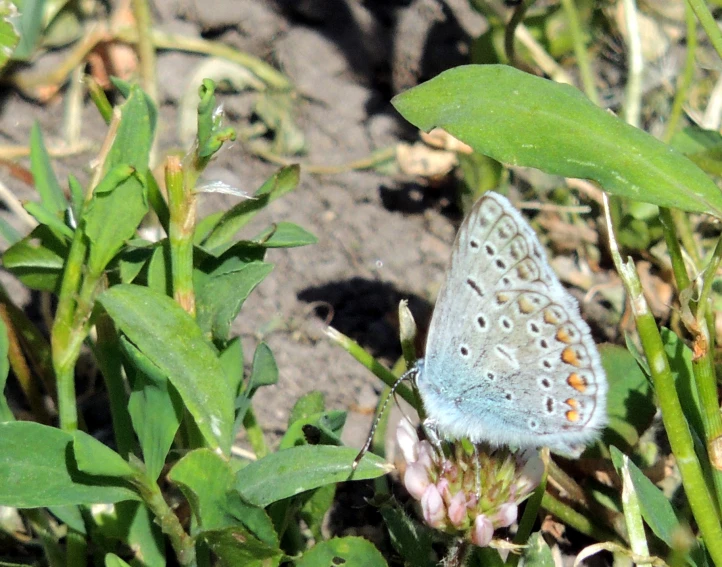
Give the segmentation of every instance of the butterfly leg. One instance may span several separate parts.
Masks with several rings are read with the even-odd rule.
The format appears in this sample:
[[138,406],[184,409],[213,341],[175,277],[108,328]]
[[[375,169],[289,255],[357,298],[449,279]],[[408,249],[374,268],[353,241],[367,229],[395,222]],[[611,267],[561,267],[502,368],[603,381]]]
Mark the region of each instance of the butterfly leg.
[[426,419],[421,426],[423,430],[426,438],[433,447],[434,447],[438,462],[444,459],[444,453],[441,439],[439,435],[436,422],[430,419]]

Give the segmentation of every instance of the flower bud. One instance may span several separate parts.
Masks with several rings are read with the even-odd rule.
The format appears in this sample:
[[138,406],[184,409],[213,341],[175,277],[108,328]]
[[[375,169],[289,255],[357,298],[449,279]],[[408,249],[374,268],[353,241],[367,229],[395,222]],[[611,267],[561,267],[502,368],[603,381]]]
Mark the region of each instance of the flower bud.
[[484,515],[480,515],[475,519],[471,537],[471,542],[480,547],[484,547],[488,546],[492,539],[494,530],[494,527],[490,519]]
[[445,525],[444,521],[446,517],[446,509],[442,498],[436,486],[432,484],[428,486],[421,499],[421,505],[423,516],[427,524],[436,528],[443,528]]
[[404,478],[404,484],[410,495],[416,500],[420,500],[427,488],[431,483],[427,470],[420,462],[416,462],[408,465]]

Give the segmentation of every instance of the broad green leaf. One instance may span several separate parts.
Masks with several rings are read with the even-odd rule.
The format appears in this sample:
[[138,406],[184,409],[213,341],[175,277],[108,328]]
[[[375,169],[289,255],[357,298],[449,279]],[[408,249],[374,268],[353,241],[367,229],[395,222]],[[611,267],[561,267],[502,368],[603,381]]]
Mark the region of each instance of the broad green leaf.
[[151,99],[136,85],[131,85],[124,93],[127,99],[121,108],[122,116],[114,142],[105,164],[108,171],[117,166],[127,164],[136,169],[144,181],[148,168],[149,156],[154,137],[157,117],[157,110]]
[[59,184],[51,165],[50,158],[45,146],[41,130],[36,121],[31,129],[30,150],[31,170],[36,189],[41,198],[41,205],[49,213],[60,219],[68,204],[63,192]]
[[530,75],[511,67],[496,65],[468,65],[454,68],[392,99],[394,106],[410,122],[425,131],[441,127],[479,152],[506,163],[537,168],[549,173],[597,181],[605,190],[620,196],[692,212],[704,212],[722,218],[722,192],[704,173],[688,159],[667,145],[596,106],[575,88]]
[[195,270],[194,275],[194,281],[196,292],[197,321],[199,326],[217,340],[227,340],[231,324],[239,312],[245,300],[252,291],[273,269],[273,265],[255,260],[247,263],[240,261],[237,266],[231,267],[227,261],[218,266],[210,273],[202,273],[207,268],[201,267],[203,271]]
[[650,426],[656,412],[651,385],[633,357],[626,348],[610,345],[603,345],[599,348],[608,382],[607,411],[610,420],[604,433],[605,445],[616,445],[628,449],[635,446],[640,437]]
[[349,447],[303,445],[272,453],[238,471],[235,481],[235,488],[251,503],[264,507],[272,503],[328,484],[351,480],[361,480],[379,477],[391,471],[393,467],[375,455],[367,454],[361,461],[355,472],[350,469],[358,451]]
[[8,249],[2,256],[3,266],[18,278],[24,284],[32,289],[42,291],[55,291],[59,283],[68,249],[68,242],[45,225],[39,225],[26,237]]
[[251,400],[258,388],[263,386],[272,385],[276,383],[278,379],[278,368],[273,355],[269,347],[264,342],[260,342],[255,351],[252,366],[252,370],[247,385],[236,399],[234,404],[236,411],[235,425],[236,431],[251,405]]
[[307,552],[295,563],[296,567],[312,567],[341,565],[371,567],[387,567],[387,563],[377,548],[369,541],[360,537],[349,536],[341,538],[335,538],[317,543],[312,549]]
[[240,525],[224,529],[202,532],[200,538],[205,541],[209,548],[218,558],[221,566],[230,567],[246,566],[251,567],[277,567],[285,554],[276,546],[269,545],[257,538],[249,531]]
[[304,395],[297,400],[292,409],[288,422],[289,426],[298,420],[323,412],[325,408],[324,395],[318,391],[313,391]]
[[526,567],[555,567],[554,559],[550,548],[542,536],[540,532],[533,533],[527,542],[527,546],[524,550],[523,563]]
[[[119,274],[119,280],[114,283],[133,283],[150,260],[156,248],[158,247],[156,243],[152,243],[139,239],[128,241],[122,249],[109,269],[109,275]],[[114,269],[117,265],[117,271]]]
[[125,243],[135,235],[138,226],[148,210],[146,190],[142,178],[129,165],[119,165],[110,171],[99,184],[84,211],[84,231],[90,242],[88,267],[91,273],[98,274],[102,272],[114,256],[118,253]]
[[23,0],[20,16],[18,33],[20,37],[19,42],[13,54],[13,59],[23,61],[29,60],[34,53],[40,38],[43,25],[43,18],[46,0]]
[[[652,483],[630,459],[628,464],[631,479],[638,497],[642,515],[646,523],[659,538],[672,548],[674,544],[674,533],[680,526],[671,503],[661,490]],[[622,458],[623,454],[615,447],[611,447],[612,460],[618,473],[623,465]]]
[[105,557],[105,567],[132,567],[128,563],[116,555],[112,553],[108,553]]
[[0,422],[14,421],[14,417],[7,403],[7,400],[4,392],[6,383],[10,368],[8,356],[9,344],[7,328],[3,319],[0,317]]
[[187,454],[175,465],[169,474],[169,479],[180,487],[190,504],[201,531],[217,530],[241,525],[262,542],[273,548],[278,548],[279,540],[269,517],[263,509],[244,501],[232,488],[235,476],[229,463],[218,455],[206,449],[198,449]]
[[4,68],[7,64],[20,39],[18,31],[13,23],[17,20],[18,12],[15,6],[12,2],[3,2],[0,6],[0,69]]
[[128,407],[134,429],[140,442],[148,478],[154,481],[159,477],[181,421],[183,413],[183,404],[179,395],[169,382],[166,376],[141,352],[125,339],[121,339],[124,353],[132,361],[133,369],[127,373],[132,377],[132,391],[129,398]]
[[336,492],[336,484],[329,484],[313,491],[311,496],[303,505],[299,513],[299,517],[306,525],[313,535],[316,541],[322,541],[324,538],[323,527],[326,516],[334,501]]
[[317,238],[309,232],[295,224],[288,222],[279,222],[265,230],[255,237],[254,241],[267,248],[284,248],[304,246],[317,243]]
[[[94,511],[93,516],[97,533],[93,539],[97,540],[98,535],[130,547],[135,551],[137,557],[141,558],[143,567],[166,567],[165,550],[163,536],[159,526],[146,506],[141,502],[129,502],[117,503],[111,510],[105,509]],[[136,559],[133,565],[141,565]]]
[[72,451],[73,435],[58,429],[31,422],[9,422],[0,424],[0,478],[4,479],[0,484],[0,505],[23,508],[105,503],[139,499],[138,495],[116,479],[103,479],[86,474],[78,470]]
[[208,446],[212,449],[220,448],[227,455],[230,450],[234,419],[233,398],[224,372],[212,347],[206,341],[192,317],[171,299],[140,286],[121,284],[110,289],[101,295],[99,300],[120,330],[171,382],[183,400],[186,408],[193,417]]
[[43,224],[70,240],[73,238],[73,230],[66,225],[62,220],[53,213],[49,211],[41,204],[33,201],[25,202],[23,206],[27,212],[37,220],[39,224]]
[[238,396],[243,379],[244,363],[244,356],[242,343],[240,337],[234,337],[226,346],[225,350],[219,354],[219,360],[227,376],[229,386],[235,397]]
[[255,350],[252,365],[252,369],[249,381],[249,388],[255,389],[259,387],[276,384],[278,380],[278,367],[272,352],[265,342],[260,342]]
[[125,478],[132,478],[137,473],[118,453],[86,433],[82,431],[75,431],[72,433],[73,439],[73,452],[78,469],[84,473],[96,476],[101,476]]
[[203,240],[203,244],[206,248],[211,249],[228,243],[239,230],[244,226],[262,209],[266,207],[269,203],[295,189],[298,184],[300,176],[300,169],[298,165],[292,165],[281,169],[264,183],[255,194],[253,198],[241,202],[222,215],[213,228],[208,236]]
[[424,526],[414,522],[400,507],[386,504],[380,507],[380,511],[388,530],[392,545],[407,564],[419,567],[435,567],[438,563],[433,559],[434,555],[432,546],[433,540],[430,530]]
[[[327,411],[301,418],[292,423],[284,435],[279,445],[279,450],[308,443],[315,445],[341,445],[342,442],[340,437],[346,420],[347,413],[343,411]],[[311,441],[308,439],[310,435],[316,437]]]
[[48,508],[53,515],[54,515],[63,523],[73,530],[81,534],[86,534],[87,531],[82,513],[78,506],[52,506]]

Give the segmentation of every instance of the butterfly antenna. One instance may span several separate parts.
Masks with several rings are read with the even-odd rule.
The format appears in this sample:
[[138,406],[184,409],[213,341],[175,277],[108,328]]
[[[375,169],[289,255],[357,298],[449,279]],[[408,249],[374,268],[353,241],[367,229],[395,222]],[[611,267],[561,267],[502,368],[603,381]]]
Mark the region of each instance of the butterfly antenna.
[[363,457],[368,451],[373,441],[374,434],[390,400],[395,394],[397,387],[404,381],[415,377],[418,373],[418,368],[414,367],[400,376],[392,386],[385,398],[376,418],[373,423],[366,441],[364,445],[354,460],[352,467],[352,471],[355,471],[359,463]]

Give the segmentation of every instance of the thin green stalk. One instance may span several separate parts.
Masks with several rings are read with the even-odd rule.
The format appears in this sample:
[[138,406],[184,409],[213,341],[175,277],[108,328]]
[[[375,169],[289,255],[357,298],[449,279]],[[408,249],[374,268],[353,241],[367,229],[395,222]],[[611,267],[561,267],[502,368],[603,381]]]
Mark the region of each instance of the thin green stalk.
[[67,566],[72,567],[86,564],[88,557],[88,546],[85,535],[69,527],[66,539],[66,546]]
[[625,121],[631,125],[639,127],[640,122],[641,110],[643,59],[640,30],[636,4],[635,0],[623,0],[625,19],[628,35],[628,76],[625,90],[624,117]]
[[118,452],[125,460],[136,445],[132,423],[128,409],[128,398],[122,368],[120,353],[118,347],[118,337],[112,322],[108,316],[104,314],[98,317],[96,321],[97,339],[94,349],[95,356],[107,388],[114,436]]
[[578,66],[584,91],[588,98],[596,105],[600,104],[595,82],[595,76],[590,63],[589,54],[586,46],[585,35],[580,23],[578,11],[574,0],[562,0],[562,5],[568,20]]
[[166,163],[166,183],[170,216],[169,225],[169,237],[172,273],[172,287],[175,301],[194,318],[196,313],[195,294],[193,284],[193,237],[195,228],[196,210],[196,200],[192,190],[193,188],[177,156],[168,156]]
[[678,292],[689,289],[691,283],[684,260],[679,242],[677,236],[675,223],[670,209],[661,206],[659,209],[661,223],[665,240],[670,257],[672,267]]
[[516,8],[510,20],[505,29],[504,45],[506,58],[510,64],[516,67],[520,67],[520,63],[517,59],[515,49],[515,36],[517,28],[522,22],[529,7],[534,4],[535,0],[523,0]]
[[614,234],[608,207],[608,202],[605,197],[605,213],[609,232],[610,248],[615,265],[628,293],[641,343],[650,368],[651,375],[659,403],[666,432],[680,471],[684,488],[694,516],[711,557],[716,564],[722,565],[722,528],[717,508],[708,488],[701,466],[695,453],[692,437],[676,391],[674,379],[656,322],[648,306],[634,265],[631,259],[625,265],[621,258]]
[[[624,455],[622,469],[622,499],[623,511],[626,522],[627,530],[631,549],[634,554],[640,557],[648,557],[649,553],[644,524],[641,511],[639,499],[634,487],[629,471],[629,459],[627,455]],[[652,563],[639,563],[640,567],[648,567]]]
[[248,440],[257,458],[260,459],[267,455],[269,451],[262,429],[258,423],[252,408],[250,406],[246,412],[243,419],[243,425],[245,429]]
[[696,28],[696,19],[689,3],[685,3],[686,39],[686,55],[684,69],[677,82],[675,95],[671,111],[668,118],[663,140],[668,143],[676,132],[679,121],[682,115],[683,107],[685,101],[694,76],[697,45]]
[[706,4],[703,0],[687,0],[687,2],[692,8],[704,30],[718,55],[722,58],[722,34],[712,14]]
[[590,537],[598,541],[608,541],[619,542],[618,536],[605,528],[597,525],[592,521],[569,506],[558,500],[548,493],[544,493],[542,500],[541,507],[546,510],[559,519],[565,524]]
[[[83,263],[88,249],[81,232],[77,230],[71,245],[66,262],[62,280],[57,311],[51,334],[51,345],[53,362],[57,383],[59,422],[62,430],[73,431],[77,429],[78,420],[75,393],[75,364],[84,336],[78,342],[74,322],[77,307],[75,299],[82,279]],[[77,347],[72,347],[72,343],[76,343]]]
[[95,105],[106,124],[109,125],[112,119],[113,113],[113,108],[104,91],[93,77],[89,75],[85,75],[84,80],[91,99]]
[[132,0],[132,7],[136,25],[138,36],[137,46],[139,58],[139,67],[143,90],[148,94],[153,101],[157,101],[156,58],[155,47],[152,40],[152,19],[150,10],[147,0]]
[[133,478],[132,482],[148,507],[156,517],[156,521],[161,528],[162,532],[167,535],[180,563],[183,567],[196,567],[195,547],[193,540],[184,530],[179,519],[165,501],[162,492],[156,483],[149,480],[145,475],[143,471],[139,470],[137,475]]

